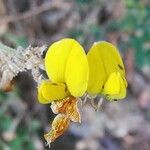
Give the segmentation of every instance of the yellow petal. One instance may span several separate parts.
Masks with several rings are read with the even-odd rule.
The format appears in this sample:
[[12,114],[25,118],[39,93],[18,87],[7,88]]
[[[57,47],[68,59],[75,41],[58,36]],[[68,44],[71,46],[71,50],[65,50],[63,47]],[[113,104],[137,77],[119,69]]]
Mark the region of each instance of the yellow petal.
[[43,97],[42,91],[42,87],[41,84],[38,88],[38,101],[43,104],[44,104],[51,103]]
[[[116,99],[124,99],[126,97],[126,88],[127,86],[125,85],[125,82],[127,83],[126,79],[121,78],[121,76],[120,76],[120,85],[121,85],[120,91],[118,95],[116,95]],[[125,81],[125,82],[124,81]]]
[[104,87],[103,94],[107,95],[107,97],[111,100],[115,99],[119,100],[117,99],[121,99],[125,98],[126,94],[126,86],[125,81],[126,83],[125,79],[122,78],[119,72],[115,73],[115,72],[111,74],[106,83]]
[[99,49],[99,54],[104,64],[104,66],[106,70],[107,75],[109,75],[115,71],[120,73],[121,75],[125,76],[125,70],[123,62],[118,50],[115,46],[108,42],[104,41],[100,42],[98,42],[94,45],[98,48],[96,49]]
[[119,94],[121,86],[120,88],[121,84],[120,86],[120,76],[119,78],[120,74],[115,72],[113,73],[109,76],[107,81],[104,86],[103,93],[110,96],[112,95],[116,95]]
[[[102,42],[98,42],[94,44],[88,53],[87,57],[88,59],[90,71],[89,78],[88,89],[88,93],[91,94],[97,94],[101,93],[103,87],[107,79],[110,75],[111,73],[115,72],[119,72],[124,79],[125,77],[125,71],[121,56],[120,56],[119,52],[116,47],[115,47],[110,43],[103,41]],[[128,84],[126,83],[125,83],[126,85]]]
[[89,74],[89,68],[87,58],[84,50],[81,45],[77,42],[74,42],[72,49],[68,57],[67,64],[66,63],[65,79],[69,92],[75,97],[79,97],[83,95],[87,89],[88,80]]
[[69,93],[65,84],[63,83],[57,83],[51,82],[48,80],[44,80],[41,84],[39,88],[39,98],[40,98],[41,94],[43,99],[40,99],[39,100],[40,103],[46,104],[56,100],[60,100],[70,95],[69,94]]
[[125,76],[121,76],[123,80],[123,82],[126,88],[128,87],[128,84],[126,79]]
[[[48,76],[52,81],[57,82],[65,82],[65,73],[66,63],[70,52],[74,49],[74,45],[77,45],[75,40],[73,39],[66,38],[58,41],[52,44],[49,48],[46,54],[45,61],[45,65],[46,71],[48,75]],[[75,47],[77,48],[80,46]]]
[[103,86],[106,81],[107,77],[106,72],[103,61],[102,60],[100,54],[99,56],[99,51],[98,47],[94,44],[89,51],[87,55],[87,57],[89,65],[89,76],[88,87],[87,92],[91,95],[95,95],[101,92]]

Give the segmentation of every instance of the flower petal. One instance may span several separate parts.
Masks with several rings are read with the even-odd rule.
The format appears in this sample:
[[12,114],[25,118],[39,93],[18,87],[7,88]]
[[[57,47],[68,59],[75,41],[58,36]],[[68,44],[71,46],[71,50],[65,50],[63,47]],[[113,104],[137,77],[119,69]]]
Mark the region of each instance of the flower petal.
[[114,73],[110,74],[110,76],[109,76],[107,81],[104,86],[103,93],[106,95],[114,95],[119,94],[121,86],[120,83],[120,74],[116,72],[112,72]]
[[46,104],[50,103],[48,100],[43,97],[42,91],[42,87],[41,84],[38,88],[38,99],[41,104]]
[[81,45],[77,42],[74,42],[71,52],[69,54],[66,66],[65,77],[65,79],[68,89],[72,96],[77,97],[79,97],[83,95],[87,89],[88,80],[89,76],[89,68],[87,58],[84,50]]
[[107,96],[110,100],[117,99],[121,99],[125,98],[126,94],[126,85],[124,81],[125,79],[122,78],[119,72],[115,72],[111,74],[106,83],[104,87],[103,94],[106,95],[107,95]]
[[57,82],[65,82],[65,72],[66,64],[69,54],[72,50],[74,47],[74,43],[78,43],[73,39],[65,38],[67,39],[63,39],[56,42],[51,45],[48,50],[46,54],[45,61],[45,65],[46,71],[48,75],[48,76],[52,81]]
[[56,100],[60,100],[68,96],[69,96],[69,91],[67,89],[66,85],[63,83],[57,83],[51,82],[48,80],[44,80],[40,86],[39,89],[39,99],[40,97],[39,102],[45,104],[46,104]]
[[[93,95],[101,93],[105,83],[106,83],[107,78],[114,72],[119,72],[122,77],[125,78],[125,72],[124,65],[122,61],[122,59],[117,49],[110,43],[103,41],[102,42],[98,42],[94,44],[88,53],[87,56],[89,64],[90,72],[89,77],[88,90],[87,90],[89,94],[93,94]],[[125,84],[127,85],[127,81]]]
[[106,71],[100,55],[99,54],[99,50],[95,44],[94,44],[89,51],[87,55],[87,57],[89,65],[89,79],[87,92],[91,95],[95,95],[101,92],[102,88],[106,81],[107,77]]
[[125,76],[125,70],[123,62],[120,53],[119,55],[119,50],[113,45],[111,43],[104,41],[100,41],[102,42],[97,42],[95,45],[97,48],[102,61],[103,61],[104,65],[104,66],[106,70],[107,75],[109,75],[115,71],[119,72],[121,75]]

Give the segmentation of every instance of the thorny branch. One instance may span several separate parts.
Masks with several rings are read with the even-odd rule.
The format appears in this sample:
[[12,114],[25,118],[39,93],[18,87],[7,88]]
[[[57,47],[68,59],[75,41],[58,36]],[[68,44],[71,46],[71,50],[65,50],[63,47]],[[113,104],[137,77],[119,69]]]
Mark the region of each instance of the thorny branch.
[[30,46],[25,49],[24,50],[21,46],[16,49],[11,48],[1,43],[0,44],[0,89],[5,89],[5,88],[18,73],[21,72],[28,70],[31,70],[32,75],[35,81],[39,84],[41,80],[42,75],[40,74],[39,69],[43,69],[43,60],[42,55],[44,51],[45,51],[47,47],[46,45],[39,47],[32,47]]

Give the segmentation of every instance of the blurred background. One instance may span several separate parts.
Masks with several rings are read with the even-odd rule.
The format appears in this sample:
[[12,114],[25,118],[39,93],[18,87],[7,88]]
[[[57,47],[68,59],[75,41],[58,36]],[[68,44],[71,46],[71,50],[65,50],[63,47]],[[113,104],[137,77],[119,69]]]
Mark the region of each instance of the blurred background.
[[[129,84],[128,89],[128,93],[126,99],[122,101],[112,102],[104,102],[99,112],[95,111],[88,102],[80,109],[82,117],[82,124],[73,123],[67,132],[51,145],[51,150],[138,150],[150,150],[150,1],[148,0],[0,0],[0,41],[11,47],[16,47],[21,46],[25,48],[29,45],[36,46],[40,46],[45,44],[49,45],[56,40],[66,37],[72,37],[79,41],[87,51],[95,41],[105,40],[114,44],[119,48],[125,63],[127,78]],[[12,91],[7,93],[1,90],[0,93],[0,150],[46,150],[43,134],[50,128],[50,124],[54,117],[49,105],[40,105],[37,101],[37,92],[36,85],[30,72],[20,73],[14,80],[15,83]]]

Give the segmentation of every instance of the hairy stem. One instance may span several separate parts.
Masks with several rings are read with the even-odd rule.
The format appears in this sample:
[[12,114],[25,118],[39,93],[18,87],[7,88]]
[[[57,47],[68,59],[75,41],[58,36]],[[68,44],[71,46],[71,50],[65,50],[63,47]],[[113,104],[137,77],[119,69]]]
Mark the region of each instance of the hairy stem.
[[0,42],[0,52],[7,53],[5,54],[11,53],[15,53],[16,50],[12,48],[7,46]]
[[44,45],[40,47],[34,47],[30,46],[25,49],[24,49],[21,47],[14,49],[2,43],[0,43],[0,89],[5,89],[6,85],[10,85],[9,84],[14,77],[20,72],[31,70],[32,75],[34,80],[39,84],[41,80],[42,79],[40,79],[42,75],[41,74],[39,71],[39,69],[44,69],[42,54],[43,54],[47,47],[48,46]]

